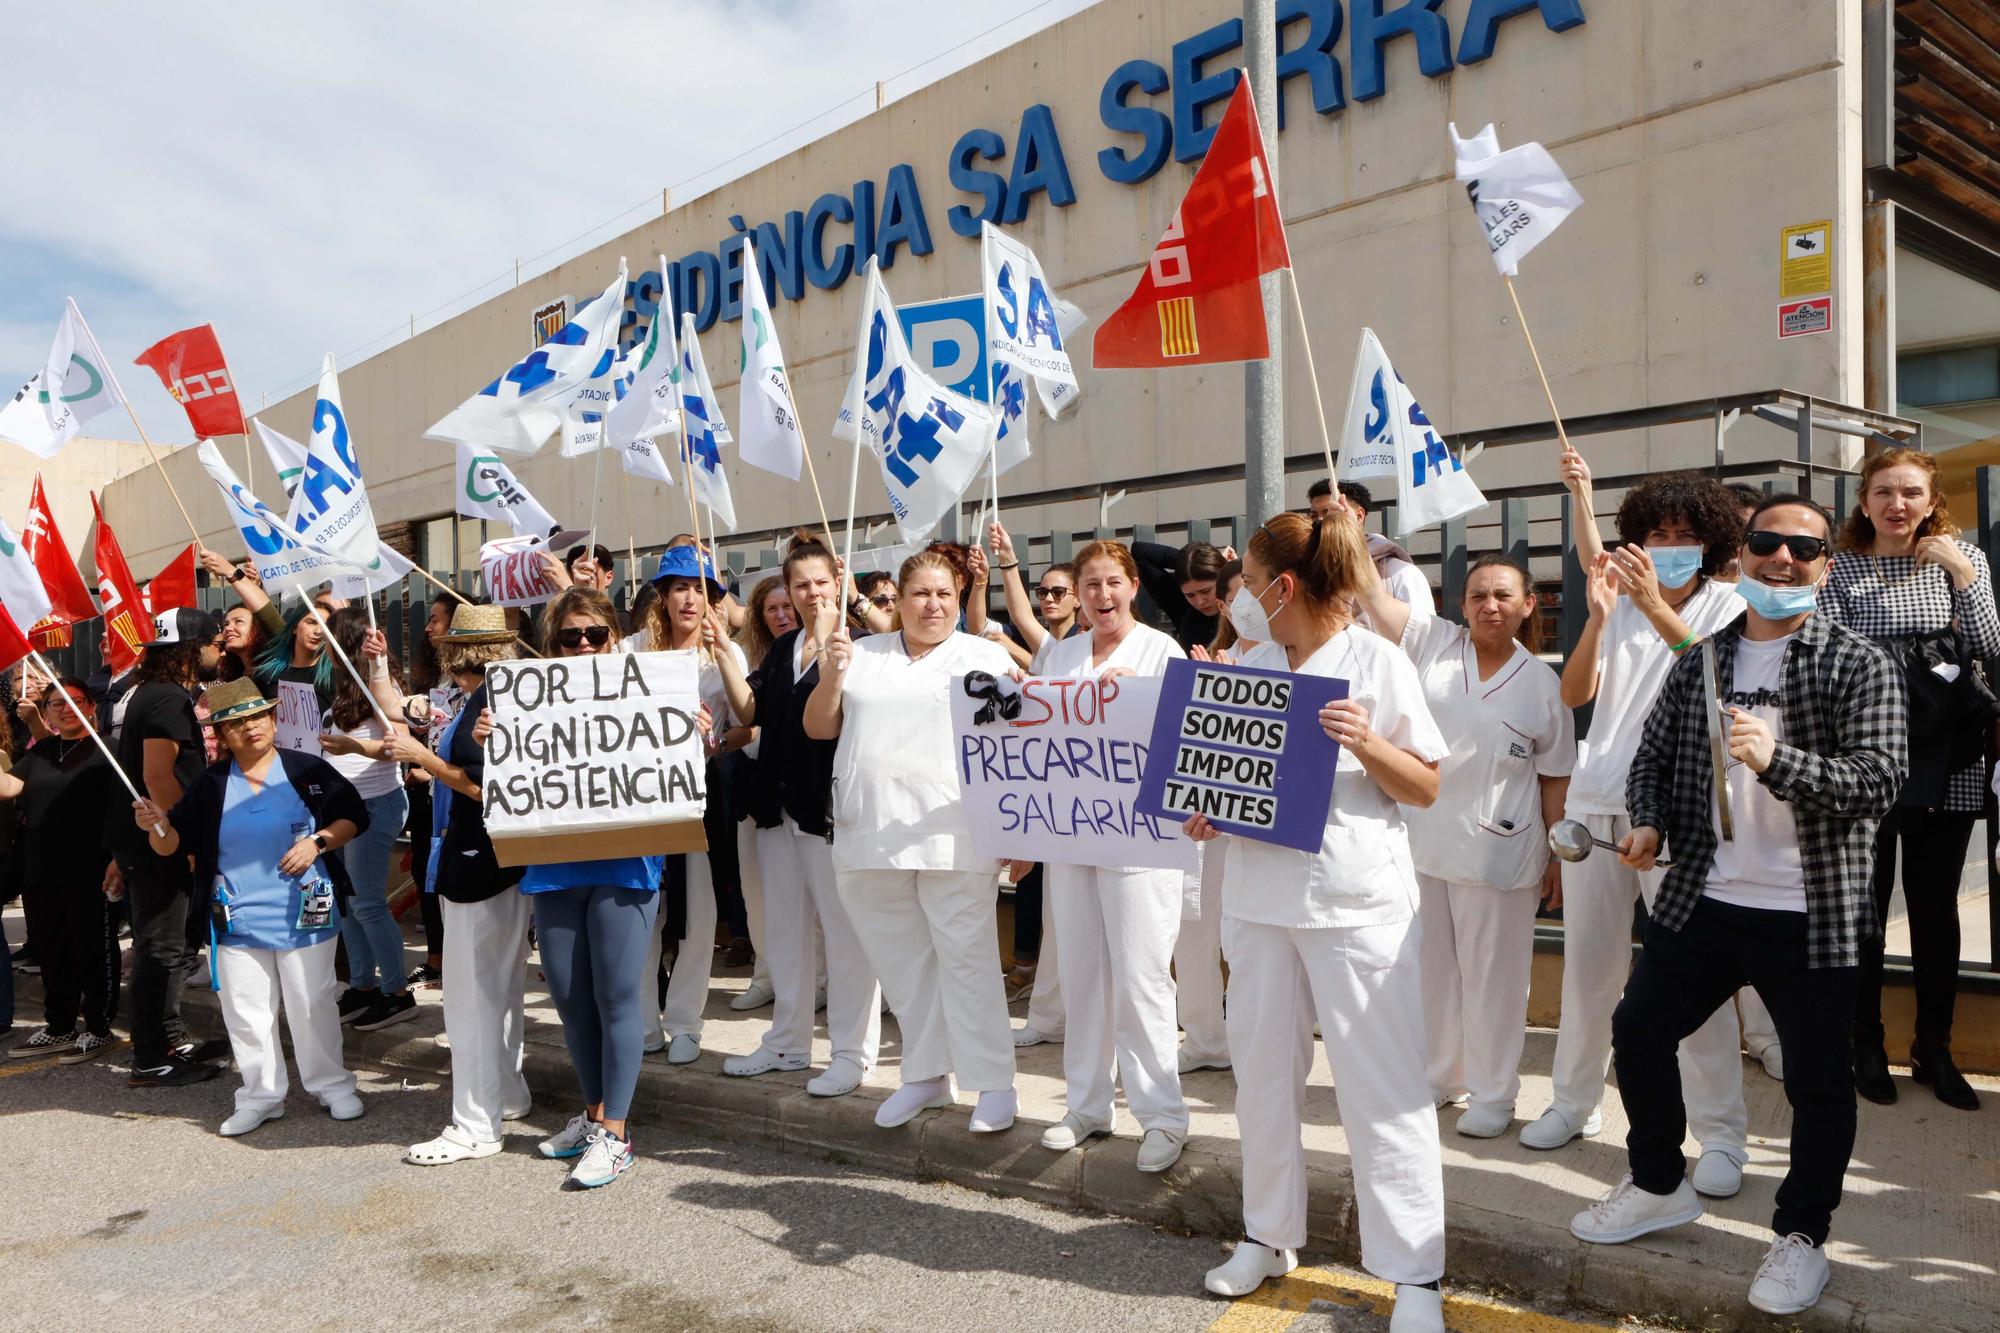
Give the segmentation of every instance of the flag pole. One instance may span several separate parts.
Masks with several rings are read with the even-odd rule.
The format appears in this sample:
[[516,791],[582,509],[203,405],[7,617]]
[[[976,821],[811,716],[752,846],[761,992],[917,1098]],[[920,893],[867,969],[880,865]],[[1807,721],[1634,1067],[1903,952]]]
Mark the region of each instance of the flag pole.
[[97,358],[147,451],[152,462],[156,467],[187,526],[198,549],[202,546],[201,534],[195,525],[170,476],[166,471],[155,448],[140,422],[132,405],[94,334],[76,306],[74,298],[66,298],[69,310],[75,313],[78,323],[90,340]]
[[593,553],[597,544],[599,501],[601,490],[602,458],[607,427],[600,419],[599,428],[598,446],[593,452],[593,486],[589,543]]
[[[1565,453],[1574,451],[1552,393],[1552,389],[1535,345],[1511,275],[1503,273],[1502,276],[1548,404],[1560,445]],[[1573,493],[1572,498],[1577,510],[1576,518],[1578,522],[1594,526],[1596,521],[1589,489],[1583,486]]]
[[[126,771],[118,761],[94,726],[72,702],[71,710],[77,718],[135,802],[145,799],[138,791]],[[41,656],[40,652],[31,646],[29,656],[40,670],[60,688],[61,677]],[[167,836],[167,829],[162,825],[156,824],[153,830],[163,838]]]
[[796,430],[799,436],[801,451],[822,523],[822,530],[827,540],[828,550],[833,549],[833,538],[823,497],[817,478],[811,449],[804,435],[802,420],[789,377],[788,369],[781,366],[780,372]]
[[[854,593],[858,595],[858,585],[851,574],[851,558],[854,540],[855,512],[858,496],[858,480],[863,424],[857,419],[850,466],[850,480],[845,537],[840,573],[842,585],[842,598],[843,608],[852,602]],[[850,587],[855,590],[850,595]]]
[[1329,430],[1302,302],[1294,270],[1288,266],[1285,270],[1293,293],[1293,303],[1300,332],[1308,377],[1312,388],[1327,468],[1327,482],[1332,485],[1335,474],[1334,457]]
[[372,690],[337,641],[315,601],[305,596],[303,589],[297,589],[310,615],[319,625],[326,645],[340,661],[368,701],[372,710],[383,725],[386,732],[393,733],[393,725]]

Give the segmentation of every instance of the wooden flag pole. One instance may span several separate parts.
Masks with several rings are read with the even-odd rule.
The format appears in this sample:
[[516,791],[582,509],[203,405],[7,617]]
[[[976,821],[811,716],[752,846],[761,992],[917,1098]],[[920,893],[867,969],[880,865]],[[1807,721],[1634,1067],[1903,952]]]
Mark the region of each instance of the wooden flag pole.
[[781,367],[781,376],[796,430],[799,437],[801,452],[820,516],[828,550],[835,548],[826,508],[817,478],[810,447],[804,436],[801,418],[789,377],[788,369]]
[[1301,297],[1294,270],[1288,267],[1285,270],[1290,283],[1296,315],[1320,429],[1327,468],[1327,482],[1332,485],[1335,474],[1334,455],[1326,416]]
[[[310,598],[305,598],[305,604],[311,616],[319,625],[326,645],[333,652],[369,702],[371,709],[384,726],[386,733],[393,734],[394,726],[373,693],[371,686],[366,682],[335,638],[317,604]],[[304,598],[304,592],[300,588],[299,595]]]
[[[1512,277],[1503,273],[1503,279],[1546,398],[1562,449],[1565,453],[1574,452],[1552,393],[1552,389],[1535,345]],[[1589,489],[1585,487],[1572,492],[1572,498],[1577,510],[1576,522],[1594,527],[1596,522]]]
[[[148,451],[149,456],[162,478],[199,550],[203,546],[202,538],[163,464],[159,455],[140,423],[135,411],[127,398],[124,403],[129,417]],[[121,389],[120,398],[124,398]]]

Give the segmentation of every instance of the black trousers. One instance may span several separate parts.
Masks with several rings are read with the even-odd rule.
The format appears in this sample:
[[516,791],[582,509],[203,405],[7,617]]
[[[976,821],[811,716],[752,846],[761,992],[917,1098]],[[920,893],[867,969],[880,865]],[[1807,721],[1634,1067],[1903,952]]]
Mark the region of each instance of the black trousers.
[[1043,917],[1043,866],[1038,862],[1015,886],[1013,930],[1013,957],[1017,963],[1033,963],[1037,961],[1044,928]]
[[[1908,911],[1917,1012],[1915,1034],[1918,1045],[1948,1046],[1953,1023],[1961,946],[1958,893],[1975,814],[1898,806],[1882,819],[1878,832],[1873,885],[1878,921],[1885,923],[1896,880],[1898,844],[1901,848],[1904,899]],[[1885,1040],[1881,1003],[1885,942],[1880,933],[1862,943],[1860,983],[1855,1012],[1855,1043],[1881,1046]]]
[[1703,898],[1679,932],[1647,921],[1641,951],[1613,1020],[1614,1060],[1621,1097],[1629,1118],[1628,1157],[1635,1184],[1654,1194],[1672,1193],[1687,1170],[1682,1146],[1687,1127],[1676,1048],[1741,987],[1752,985],[1769,1010],[1784,1050],[1785,1090],[1794,1115],[1790,1167],[1777,1192],[1773,1228],[1781,1236],[1800,1232],[1819,1245],[1826,1240],[1855,1141],[1857,1114],[1851,1062],[1851,1014],[1859,968],[1807,968],[1806,914],[1744,908]]
[[55,884],[31,882],[24,887],[24,904],[33,923],[44,988],[44,1023],[52,1033],[73,1031],[79,1020],[94,1034],[107,1038],[116,1009],[120,980],[116,917],[101,892],[101,866],[95,880]]
[[183,856],[159,857],[148,854],[120,859],[132,923],[133,958],[129,981],[134,1069],[163,1065],[170,1049],[188,1039],[180,1011],[182,990],[195,967],[198,946],[206,931],[206,897],[199,912],[194,909],[192,876]]
[[424,891],[423,879],[431,850],[433,810],[431,802],[431,783],[413,782],[405,785],[409,799],[409,812],[405,826],[410,840],[411,870],[419,888],[418,896],[424,931],[426,955],[441,959],[443,952],[444,927],[438,895]]

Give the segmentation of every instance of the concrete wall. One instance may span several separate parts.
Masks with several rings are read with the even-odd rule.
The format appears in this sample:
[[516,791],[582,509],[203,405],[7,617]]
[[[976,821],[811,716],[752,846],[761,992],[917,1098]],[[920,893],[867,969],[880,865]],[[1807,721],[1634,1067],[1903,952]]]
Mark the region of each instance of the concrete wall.
[[[94,540],[91,492],[104,492],[110,504],[110,482],[148,465],[145,447],[136,442],[80,437],[72,440],[54,460],[43,461],[21,449],[0,445],[0,493],[9,497],[8,523],[17,528],[22,522],[34,477],[39,471],[55,522],[70,552],[88,577],[94,569],[90,544]],[[139,517],[140,506],[156,502],[172,520],[172,526],[158,527],[150,516],[144,516],[136,537],[144,543],[165,545],[179,528],[179,547],[163,551],[157,560],[132,558],[133,574],[141,580],[150,578],[164,560],[188,542],[185,531],[155,475],[151,482],[156,501],[142,499],[143,488],[120,488],[130,512]],[[121,523],[111,522],[129,556],[133,549]]]
[[[1502,23],[1494,57],[1437,79],[1422,76],[1410,39],[1387,45],[1387,94],[1322,117],[1300,79],[1287,88],[1289,122],[1279,141],[1281,193],[1328,411],[1341,410],[1359,328],[1374,326],[1433,419],[1445,432],[1547,417],[1524,344],[1463,192],[1452,180],[1447,121],[1469,131],[1495,119],[1504,143],[1541,139],[1565,166],[1587,203],[1526,265],[1519,285],[1559,402],[1568,415],[1782,385],[1852,402],[1860,398],[1858,28],[1846,6],[1815,0],[1584,1],[1587,23],[1557,35],[1529,14]],[[1040,197],[1018,228],[1065,295],[1099,318],[1124,299],[1193,173],[1174,163],[1139,187],[1111,183],[1098,172],[1097,150],[1132,139],[1103,128],[1096,103],[1110,69],[1137,55],[1168,64],[1173,43],[1241,12],[1234,0],[1109,0],[381,354],[342,372],[343,395],[379,517],[435,516],[449,506],[452,451],[421,432],[526,350],[530,311],[553,295],[599,291],[623,253],[637,270],[722,242],[736,213],[753,226],[906,161],[915,167],[937,252],[920,260],[904,250],[885,279],[904,303],[975,289],[978,245],[950,231],[945,210],[970,199],[950,186],[946,159],[962,131],[984,125],[1012,144],[1023,108],[1042,100],[1053,108],[1078,201],[1059,210]],[[1082,365],[1088,395],[1068,422],[1031,421],[1036,457],[1005,480],[1008,493],[1127,480],[1242,459],[1242,370],[1232,366],[1099,374]],[[826,435],[852,364],[852,331],[860,282],[775,307],[829,508],[844,509],[847,457]],[[1836,221],[1835,331],[1779,343],[1774,330],[1781,226],[1830,217]],[[600,526],[612,543],[658,541],[687,524],[681,495],[608,477]],[[109,510],[141,567],[171,552],[179,520],[143,484],[113,486]],[[1702,461],[1708,434],[1693,427],[1599,444],[1600,474]],[[745,529],[803,520],[815,513],[809,490],[732,465],[738,512]],[[555,460],[553,450],[518,471],[561,517],[589,510],[590,465]],[[1114,522],[1235,513],[1240,485],[1126,500]],[[1318,448],[1304,359],[1292,329],[1287,364],[1288,453]],[[1553,477],[1553,450],[1492,451],[1475,471],[1489,485]],[[735,412],[736,326],[718,323],[703,339],[728,411]],[[204,528],[223,529],[223,508],[189,453],[171,463]],[[1094,505],[1008,513],[1016,527],[1091,526]],[[1775,456],[1791,449],[1788,434],[1746,422],[1731,440]],[[274,404],[266,418],[303,438],[311,394]],[[885,510],[879,479],[863,476],[863,513]],[[1455,43],[1470,0],[1444,3]],[[1333,49],[1353,95],[1349,34]]]

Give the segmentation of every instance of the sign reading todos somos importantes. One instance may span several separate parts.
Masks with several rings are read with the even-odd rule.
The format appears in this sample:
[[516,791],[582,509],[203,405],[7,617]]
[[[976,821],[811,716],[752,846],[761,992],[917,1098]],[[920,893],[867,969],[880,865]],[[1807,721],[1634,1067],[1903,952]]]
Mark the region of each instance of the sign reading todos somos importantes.
[[698,673],[691,654],[656,652],[494,663],[486,675],[493,726],[487,741],[483,799],[485,823],[502,866],[706,850],[703,830],[705,749],[698,725]]
[[1348,697],[1346,680],[1178,660],[1168,664],[1151,733],[1150,756],[1132,806],[1137,812],[1177,824],[1199,813],[1221,831],[1311,852],[1321,848],[1340,746],[1324,733],[1317,716],[1324,704]]
[[1135,810],[1162,685],[1157,678],[1121,677],[1107,681],[1030,678],[1018,686],[973,673],[954,682],[952,701],[957,768],[975,850],[984,856],[1097,866],[1195,870],[1198,848],[1181,833],[1179,818],[1161,818]]

